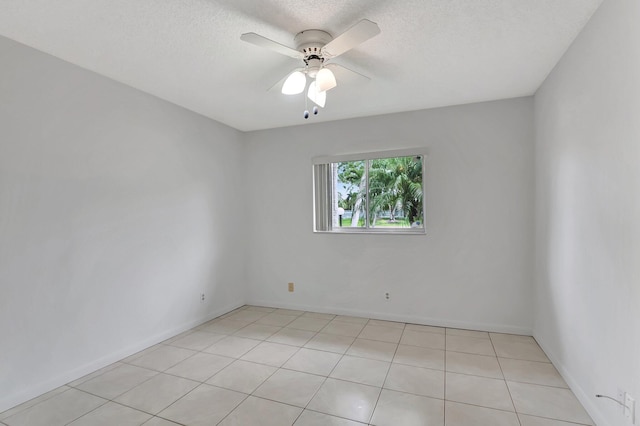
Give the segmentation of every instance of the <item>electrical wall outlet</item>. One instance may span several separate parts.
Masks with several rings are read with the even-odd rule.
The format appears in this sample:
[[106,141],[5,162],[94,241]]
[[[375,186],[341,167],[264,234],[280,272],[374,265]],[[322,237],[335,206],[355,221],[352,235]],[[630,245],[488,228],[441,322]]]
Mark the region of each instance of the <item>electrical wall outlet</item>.
[[635,400],[632,396],[627,393],[625,393],[624,404],[625,405],[624,410],[624,414],[627,419],[629,419],[629,423],[633,425],[635,424]]
[[290,292],[294,292],[294,284],[293,282],[289,282],[288,285],[288,291]]
[[205,300],[205,295],[203,292],[201,295],[201,302],[204,302]]

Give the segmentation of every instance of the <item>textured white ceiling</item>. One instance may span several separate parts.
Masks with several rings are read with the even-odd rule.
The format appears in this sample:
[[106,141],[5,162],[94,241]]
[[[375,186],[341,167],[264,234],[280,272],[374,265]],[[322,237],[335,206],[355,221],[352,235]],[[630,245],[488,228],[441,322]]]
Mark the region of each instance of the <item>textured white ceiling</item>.
[[[533,94],[603,0],[358,0],[349,2],[334,0],[172,0],[0,0],[0,34],[204,115],[243,131],[278,127],[529,95]],[[254,32],[292,47],[294,34],[304,29],[322,29],[336,36],[363,18],[377,22],[383,33],[333,61],[370,76],[371,80],[346,80],[338,75],[338,87],[328,92],[327,106],[316,116],[304,121],[302,115],[305,105],[303,94],[289,97],[269,88],[301,62],[242,42],[239,37],[244,32]]]

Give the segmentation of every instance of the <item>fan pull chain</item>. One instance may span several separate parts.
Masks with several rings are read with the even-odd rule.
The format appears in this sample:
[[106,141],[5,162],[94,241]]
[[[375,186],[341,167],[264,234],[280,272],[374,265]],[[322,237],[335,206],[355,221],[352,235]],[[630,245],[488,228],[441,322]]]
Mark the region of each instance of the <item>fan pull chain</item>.
[[[305,109],[303,114],[304,118],[304,119],[308,119],[310,115],[308,108],[308,104],[307,97],[305,97]],[[318,106],[314,105],[312,109],[313,116],[314,115],[318,115],[319,111]]]

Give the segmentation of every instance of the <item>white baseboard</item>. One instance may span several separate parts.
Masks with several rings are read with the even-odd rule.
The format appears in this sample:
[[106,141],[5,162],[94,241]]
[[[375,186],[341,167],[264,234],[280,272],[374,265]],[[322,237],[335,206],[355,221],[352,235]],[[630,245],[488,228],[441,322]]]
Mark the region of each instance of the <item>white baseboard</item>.
[[1,413],[36,397],[80,378],[90,373],[120,360],[190,329],[205,322],[231,311],[245,304],[244,301],[234,303],[222,308],[217,309],[199,318],[172,328],[149,338],[113,352],[95,360],[86,363],[72,370],[66,371],[15,394],[0,396],[0,413]]
[[534,334],[534,337],[549,359],[583,406],[593,421],[595,425],[602,426],[615,426],[607,420],[604,414],[599,407],[595,405],[595,395],[585,391],[580,384],[570,372],[565,365],[561,363],[558,357],[554,353],[544,339]]
[[525,335],[532,336],[532,328],[501,324],[483,323],[451,320],[447,319],[433,318],[422,316],[402,315],[352,309],[346,309],[338,308],[285,303],[262,300],[249,300],[247,304],[267,307],[308,311],[341,315],[346,315],[364,317],[375,319],[443,327],[456,328],[483,331]]

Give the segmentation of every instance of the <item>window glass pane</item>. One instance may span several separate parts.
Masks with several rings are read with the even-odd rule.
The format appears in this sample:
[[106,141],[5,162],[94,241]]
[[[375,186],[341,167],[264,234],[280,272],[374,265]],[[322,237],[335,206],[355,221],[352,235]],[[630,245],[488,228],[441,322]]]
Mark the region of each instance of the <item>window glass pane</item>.
[[362,154],[366,160],[351,160],[357,155],[344,155],[333,160],[329,157],[322,157],[314,161],[314,231],[319,232],[339,232],[410,233],[424,234],[423,179],[423,154],[414,155],[408,149],[403,152],[388,153],[388,155],[403,155],[396,157],[376,157],[374,153]]
[[333,228],[348,227],[366,227],[366,186],[365,161],[352,161],[348,162],[333,163],[334,175],[334,215]]
[[422,177],[422,158],[417,156],[401,157],[369,160],[369,191],[368,208],[371,228],[423,228]]

